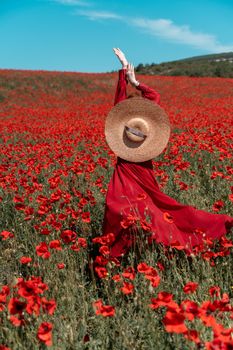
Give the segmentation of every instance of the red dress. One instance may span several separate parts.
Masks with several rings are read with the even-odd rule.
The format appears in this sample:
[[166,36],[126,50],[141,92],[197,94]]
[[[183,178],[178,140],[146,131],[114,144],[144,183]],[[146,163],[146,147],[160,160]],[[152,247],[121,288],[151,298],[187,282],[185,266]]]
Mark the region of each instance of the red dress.
[[[104,234],[110,233],[114,233],[115,240],[111,247],[111,257],[118,257],[127,252],[137,236],[137,230],[131,230],[139,223],[143,230],[153,232],[149,238],[167,245],[173,245],[178,244],[184,247],[187,251],[191,252],[193,247],[202,243],[204,238],[216,239],[228,232],[233,225],[233,218],[227,215],[221,214],[214,214],[201,210],[196,209],[195,207],[181,204],[161,191],[155,179],[153,172],[152,160],[144,162],[138,163],[129,162],[118,157],[116,166],[112,177],[109,184],[106,200],[104,223]],[[126,91],[126,83],[127,85],[125,70],[119,70],[119,79],[115,99],[115,104],[127,98]],[[160,103],[160,96],[157,92],[143,84],[140,83],[137,89],[142,92],[142,96],[151,100],[156,103]]]

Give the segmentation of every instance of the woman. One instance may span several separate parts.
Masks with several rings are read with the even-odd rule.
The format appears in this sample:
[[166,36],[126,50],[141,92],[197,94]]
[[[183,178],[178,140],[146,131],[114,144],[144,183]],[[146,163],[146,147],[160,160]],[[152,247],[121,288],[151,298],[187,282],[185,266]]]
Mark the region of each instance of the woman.
[[[151,233],[149,241],[155,240],[166,245],[179,246],[184,248],[187,252],[191,252],[194,246],[200,245],[207,239],[216,239],[228,232],[233,225],[233,218],[227,215],[221,214],[214,214],[197,209],[191,206],[180,204],[174,199],[161,192],[153,174],[152,160],[137,163],[124,160],[118,156],[116,166],[108,188],[105,211],[104,224],[104,234],[114,233],[114,241],[111,246],[110,254],[112,258],[119,257],[126,253],[137,239],[139,225],[145,233]],[[160,103],[160,95],[154,90],[136,80],[133,65],[128,63],[122,51],[118,48],[113,48],[114,52],[122,64],[122,68],[119,72],[119,78],[116,91],[114,105],[127,98],[126,86],[128,81],[138,90],[141,91],[142,96],[158,104]]]

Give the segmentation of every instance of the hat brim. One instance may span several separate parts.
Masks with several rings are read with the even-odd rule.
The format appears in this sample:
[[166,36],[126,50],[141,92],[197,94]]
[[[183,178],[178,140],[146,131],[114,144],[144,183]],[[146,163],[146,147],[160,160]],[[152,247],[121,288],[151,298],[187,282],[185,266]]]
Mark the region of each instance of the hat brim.
[[[141,97],[134,97],[123,101],[114,106],[109,113],[106,119],[105,126],[105,134],[108,145],[115,154],[123,159],[133,162],[141,162],[155,158],[162,153],[168,142],[170,135],[170,125],[168,116],[162,108],[149,100]],[[131,119],[137,117],[144,119],[147,123],[149,127],[149,131],[145,139],[139,142],[130,141],[125,131],[125,126]]]

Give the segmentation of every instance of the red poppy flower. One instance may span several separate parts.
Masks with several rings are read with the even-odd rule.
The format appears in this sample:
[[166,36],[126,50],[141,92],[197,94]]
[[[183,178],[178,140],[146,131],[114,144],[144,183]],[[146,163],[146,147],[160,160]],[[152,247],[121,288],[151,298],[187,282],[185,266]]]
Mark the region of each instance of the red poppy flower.
[[51,249],[62,250],[61,244],[60,240],[54,240],[49,243],[49,248]]
[[138,219],[137,217],[131,214],[128,214],[126,218],[123,219],[120,223],[123,228],[126,229],[136,224],[136,222]]
[[51,255],[49,251],[48,252],[48,247],[46,243],[45,242],[41,242],[40,244],[36,246],[36,251],[37,255],[42,257],[44,259],[48,259],[50,256]]
[[190,321],[191,321],[196,317],[198,316],[199,311],[198,304],[193,301],[187,300],[185,300],[181,302],[180,306],[183,311],[183,315]]
[[108,257],[110,253],[109,247],[105,245],[101,246],[99,249],[99,253],[103,255],[104,257]]
[[97,265],[106,266],[108,264],[109,260],[102,256],[96,256],[95,261],[95,262]]
[[45,205],[40,205],[38,209],[37,213],[42,216],[43,215],[47,213],[49,213],[50,209],[51,211],[51,206]]
[[123,282],[123,287],[121,287],[121,290],[125,295],[132,294],[134,290],[134,285],[130,283],[126,282]]
[[75,243],[71,245],[70,249],[74,251],[75,252],[79,252],[81,248],[80,247],[77,242],[77,240]]
[[28,264],[33,260],[31,259],[33,258],[24,256],[20,258],[20,259],[21,264],[25,264],[24,265]]
[[233,341],[231,340],[227,341],[223,341],[217,338],[212,341],[208,342],[205,342],[205,346],[206,350],[232,350],[233,348]]
[[117,274],[113,276],[112,279],[113,280],[116,282],[120,282],[121,280],[121,276],[118,274]]
[[137,200],[145,200],[147,197],[146,193],[140,193],[139,195],[138,193]]
[[186,248],[177,241],[173,241],[175,242],[171,242],[171,244],[170,244],[172,248],[174,248],[178,250],[183,250]]
[[164,212],[163,217],[165,221],[169,223],[173,223],[174,221],[172,215],[168,214],[170,213]]
[[201,228],[196,228],[193,232],[194,234],[203,235],[201,236],[205,235],[206,232],[204,232],[206,231]]
[[82,220],[82,221],[86,223],[90,223],[91,219],[90,216],[90,212],[84,212],[81,214]]
[[137,268],[138,272],[143,273],[145,273],[151,270],[149,269],[152,268],[145,263],[143,262],[139,264],[138,264]]
[[92,241],[94,243],[98,243],[102,245],[106,245],[110,246],[115,241],[115,237],[114,233],[108,233],[108,234],[93,238]]
[[22,313],[26,307],[26,303],[19,300],[20,299],[15,298],[11,298],[8,304],[8,309],[11,315],[19,314],[23,314]]
[[157,297],[158,301],[162,302],[161,303],[160,305],[166,305],[170,303],[173,299],[173,294],[166,292],[159,292]]
[[47,228],[42,228],[44,229],[41,229],[39,233],[42,235],[49,235],[51,232],[52,231]]
[[192,330],[188,329],[188,330],[185,334],[184,332],[184,337],[189,340],[195,342],[193,343],[200,344],[201,342],[201,341],[199,337],[198,332],[196,330]]
[[67,215],[61,213],[61,214],[58,215],[58,219],[62,221],[66,219],[67,217]]
[[148,270],[145,274],[145,278],[149,280],[150,280],[152,287],[156,288],[159,285],[160,281],[160,276],[158,274],[157,270],[152,267],[151,266],[149,270],[148,268]]
[[215,297],[213,296],[219,297],[220,295],[220,287],[216,286],[213,286],[209,288],[209,293],[211,297]]
[[134,280],[136,275],[135,271],[133,267],[129,267],[127,268],[126,268],[122,274],[123,277],[131,280]]
[[214,316],[206,314],[207,313],[201,313],[200,312],[199,317],[202,321],[205,326],[215,328],[219,325],[218,324]]
[[200,312],[205,314],[206,313],[210,314],[211,313],[215,311],[216,311],[216,307],[214,305],[211,301],[208,300],[203,302],[202,303],[200,308]]
[[185,317],[180,313],[171,311],[167,311],[164,318],[163,319],[163,323],[167,332],[176,333],[184,333],[188,331],[188,330],[184,322],[185,321]]
[[5,309],[5,305],[4,304],[0,302],[0,312],[4,310]]
[[44,311],[50,315],[53,315],[54,311],[55,313],[56,308],[57,304],[56,306],[56,301],[54,299],[48,300],[47,299],[43,297],[44,298],[41,298],[42,307]]
[[47,322],[42,322],[40,326],[37,333],[37,338],[46,345],[49,346],[53,345],[52,344],[52,333],[53,325],[51,323]]
[[165,292],[159,292],[157,298],[151,298],[152,305],[151,303],[150,306],[152,309],[156,309],[159,307],[165,306],[166,307],[171,310],[179,310],[179,308],[178,304],[173,301],[173,294]]
[[78,207],[82,209],[83,207],[84,209],[84,207],[88,202],[86,198],[81,198],[79,202]]
[[[55,203],[53,202],[59,201],[59,200],[62,196],[62,191],[58,189],[57,191],[51,194],[50,199],[49,198],[50,203]],[[64,215],[63,214],[59,214],[59,216],[60,218],[60,215]]]
[[68,244],[75,241],[75,240],[77,236],[76,232],[75,232],[71,230],[64,230],[61,234],[60,236],[63,242],[67,244]]
[[213,211],[218,211],[223,208],[224,204],[225,203],[221,200],[216,201],[213,205],[213,208],[212,206]]
[[158,261],[156,265],[157,265],[158,269],[160,269],[162,271],[166,270],[165,269],[165,268],[162,262]]
[[154,277],[153,276],[150,280],[150,283],[153,288],[155,288],[159,286],[160,282],[161,279],[159,275],[158,275]]
[[58,269],[64,269],[65,265],[64,263],[58,263],[57,266]]
[[10,293],[10,288],[7,286],[3,286],[0,292],[0,312],[1,310],[1,303],[6,303],[6,299],[7,297]]
[[[12,315],[11,317],[10,315],[10,321],[14,326],[19,327],[25,325],[25,321],[22,315],[21,315],[18,317]],[[1,346],[0,349],[1,350]]]
[[188,190],[189,186],[188,185],[181,181],[178,182],[178,183],[181,190]]
[[99,278],[104,278],[108,276],[108,272],[106,268],[100,266],[96,266],[95,268],[95,272],[96,272]]
[[203,259],[207,261],[210,261],[213,257],[214,259],[215,255],[214,252],[210,251],[207,251],[201,254]]
[[109,305],[104,306],[104,304],[100,309],[96,311],[97,316],[98,315],[101,315],[105,317],[111,317],[115,315],[115,308],[112,306],[107,306]]
[[42,281],[40,277],[36,277],[32,276],[30,280],[26,281],[25,281],[22,279],[17,279],[19,280],[17,284],[18,290],[18,295],[22,296],[24,298],[28,298],[32,296],[33,295],[44,294],[42,293],[48,289],[48,286],[44,283]]
[[86,343],[90,341],[90,337],[87,333],[83,338],[83,342]]
[[77,241],[79,247],[86,248],[87,246],[87,242],[86,238],[80,237],[79,237]]
[[23,211],[25,210],[26,206],[24,204],[20,203],[16,204],[15,205],[16,210]]
[[222,236],[219,241],[222,247],[227,248],[229,248],[233,247],[233,242],[229,239],[228,239],[224,236]]
[[104,244],[109,245],[113,245],[111,244],[115,241],[115,237],[114,233],[109,233],[105,235],[104,236]]
[[115,308],[113,306],[107,305],[103,305],[102,300],[100,299],[93,303],[93,307],[94,307],[96,311],[95,310],[96,315],[102,315],[104,317],[113,317],[115,314]]
[[27,303],[26,310],[28,314],[33,314],[37,316],[39,316],[40,312],[41,300],[37,295],[34,295],[27,298]]
[[185,294],[189,294],[195,292],[198,287],[198,283],[192,282],[188,282],[183,288],[183,290]]
[[2,240],[6,240],[10,238],[13,238],[14,236],[15,235],[8,231],[2,231],[0,234],[1,237],[2,235]]
[[140,221],[140,225],[143,230],[147,232],[151,231],[151,225],[147,222],[146,221],[141,219]]

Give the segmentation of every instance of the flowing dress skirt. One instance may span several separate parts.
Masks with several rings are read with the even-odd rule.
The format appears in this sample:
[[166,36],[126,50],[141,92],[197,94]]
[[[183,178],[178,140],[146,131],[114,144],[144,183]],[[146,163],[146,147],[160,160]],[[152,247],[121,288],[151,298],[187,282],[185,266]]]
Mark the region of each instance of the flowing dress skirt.
[[204,240],[209,239],[213,240],[218,238],[230,231],[233,226],[233,217],[223,214],[216,214],[197,209],[192,206],[182,204],[162,192],[159,187],[154,176],[153,171],[152,160],[140,163],[134,163],[118,158],[117,162],[113,175],[109,184],[106,200],[104,223],[104,234],[113,233],[115,237],[115,240],[111,247],[111,257],[118,257],[128,251],[133,242],[129,233],[129,229],[137,221],[141,221],[142,227],[151,231],[153,239],[157,242],[167,245],[171,245],[178,244],[184,247],[187,251],[191,251],[193,247],[202,244]]

